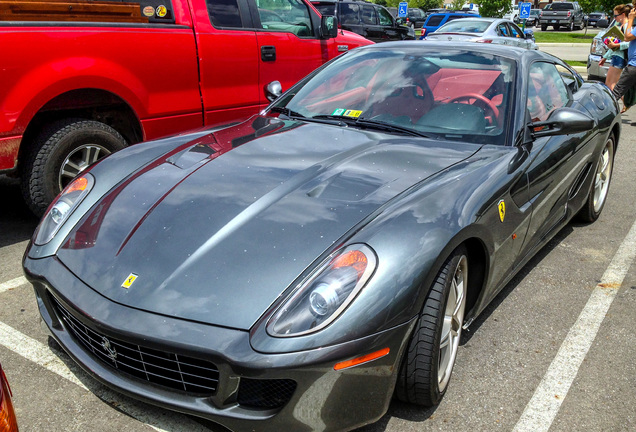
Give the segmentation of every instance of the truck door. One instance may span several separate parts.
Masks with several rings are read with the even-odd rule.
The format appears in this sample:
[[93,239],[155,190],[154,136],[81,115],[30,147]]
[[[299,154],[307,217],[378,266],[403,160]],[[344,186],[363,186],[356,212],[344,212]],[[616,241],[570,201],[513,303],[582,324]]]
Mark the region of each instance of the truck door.
[[275,1],[249,0],[253,12],[258,50],[260,102],[264,108],[268,103],[264,91],[265,86],[272,81],[277,80],[281,83],[283,90],[287,90],[295,83],[321,65],[330,59],[330,45],[336,42],[332,39],[328,40],[320,39],[319,32],[320,18],[316,12],[301,0],[279,0]]
[[200,73],[200,82],[205,125],[226,124],[244,119],[259,111],[259,95],[263,92],[259,88],[259,62],[260,55],[247,0],[192,0],[193,12],[195,21]]

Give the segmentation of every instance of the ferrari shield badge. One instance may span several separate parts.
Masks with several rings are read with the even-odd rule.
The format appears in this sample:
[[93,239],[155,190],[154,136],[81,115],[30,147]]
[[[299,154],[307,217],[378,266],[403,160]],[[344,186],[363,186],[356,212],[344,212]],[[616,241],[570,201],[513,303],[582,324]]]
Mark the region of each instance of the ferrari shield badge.
[[505,210],[506,212],[505,203],[503,199],[498,202],[498,209],[500,221],[503,222],[505,217]]
[[126,289],[130,288],[135,281],[138,276],[138,275],[131,273],[125,280],[122,284],[121,286]]

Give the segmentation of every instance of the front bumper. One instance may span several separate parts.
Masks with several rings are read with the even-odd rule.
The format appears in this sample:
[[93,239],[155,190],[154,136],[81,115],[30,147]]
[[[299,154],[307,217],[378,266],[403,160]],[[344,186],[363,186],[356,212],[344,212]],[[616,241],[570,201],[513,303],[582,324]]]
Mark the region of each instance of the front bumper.
[[[34,260],[25,256],[24,266],[27,277],[34,286],[39,309],[44,322],[53,336],[71,357],[98,380],[122,393],[162,407],[209,419],[235,431],[276,431],[349,430],[377,420],[386,412],[392,396],[402,352],[416,319],[389,330],[334,346],[293,353],[263,354],[252,349],[248,332],[191,322],[129,308],[106,299],[79,280],[54,257]],[[61,306],[78,322],[105,339],[121,341],[159,351],[213,363],[218,370],[218,384],[213,394],[197,394],[173,389],[123,373],[89,350],[68,330],[68,319],[62,318]],[[240,403],[241,381],[293,380],[297,385],[285,405],[275,408],[254,408]],[[333,367],[336,363],[370,353],[386,347],[390,349],[389,354],[376,360],[336,372]]]
[[608,67],[609,62],[607,60],[604,66],[599,66],[599,61],[603,58],[599,55],[589,54],[587,64],[587,69],[588,77],[594,77],[603,79],[606,77],[609,66]]

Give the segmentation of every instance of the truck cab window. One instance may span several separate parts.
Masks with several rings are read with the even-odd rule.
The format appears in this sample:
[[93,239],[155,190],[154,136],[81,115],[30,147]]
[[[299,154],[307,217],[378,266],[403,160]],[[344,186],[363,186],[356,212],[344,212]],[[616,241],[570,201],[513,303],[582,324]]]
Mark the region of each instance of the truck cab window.
[[273,31],[280,31],[289,32],[301,37],[313,36],[313,30],[309,11],[306,5],[298,0],[279,0],[275,1],[269,0],[256,0],[256,2],[261,23],[261,28]]
[[243,24],[238,5],[238,0],[207,0],[208,11],[211,22],[215,27],[220,28],[226,27],[233,28],[242,28]]

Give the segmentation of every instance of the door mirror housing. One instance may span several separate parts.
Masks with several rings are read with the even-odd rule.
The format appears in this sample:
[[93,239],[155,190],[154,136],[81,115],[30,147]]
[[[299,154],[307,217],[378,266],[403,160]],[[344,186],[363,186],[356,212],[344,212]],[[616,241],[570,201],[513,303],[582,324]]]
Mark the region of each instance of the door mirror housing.
[[337,17],[333,16],[326,15],[321,17],[321,38],[324,39],[336,38],[338,31],[338,22]]
[[531,123],[528,125],[531,134],[534,139],[546,136],[555,136],[583,132],[592,129],[595,124],[594,120],[589,116],[577,110],[567,107],[559,108],[552,112],[548,119],[545,121]]
[[266,97],[271,103],[282,95],[282,86],[280,82],[278,81],[272,81],[267,85],[265,89]]

